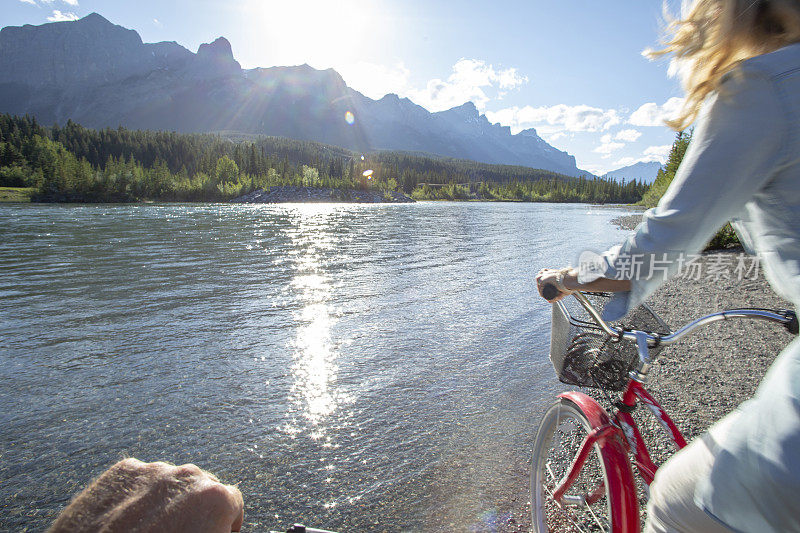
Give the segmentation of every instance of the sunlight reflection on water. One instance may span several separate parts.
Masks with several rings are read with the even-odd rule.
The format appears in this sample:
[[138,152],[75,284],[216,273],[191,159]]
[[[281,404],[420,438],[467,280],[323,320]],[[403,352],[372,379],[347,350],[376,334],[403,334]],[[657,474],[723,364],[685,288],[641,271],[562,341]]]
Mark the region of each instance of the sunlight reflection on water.
[[325,421],[347,398],[335,390],[338,350],[333,344],[331,329],[337,320],[331,303],[332,287],[330,276],[325,273],[326,252],[334,248],[335,238],[331,229],[331,220],[337,208],[332,205],[300,205],[293,208],[291,213],[293,220],[290,235],[295,246],[293,261],[294,277],[290,283],[301,306],[293,315],[297,324],[295,337],[292,342],[293,355],[291,395],[289,401],[294,408],[286,414],[288,420],[284,430],[293,437],[303,432],[302,418],[308,423],[311,439],[318,440],[326,438]]

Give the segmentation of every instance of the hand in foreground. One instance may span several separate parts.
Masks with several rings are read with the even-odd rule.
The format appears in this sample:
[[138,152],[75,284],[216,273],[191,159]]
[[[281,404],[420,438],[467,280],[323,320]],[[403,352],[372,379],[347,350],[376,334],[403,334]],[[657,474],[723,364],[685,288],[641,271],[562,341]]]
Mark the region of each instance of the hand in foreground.
[[[536,278],[537,286],[539,294],[544,298],[543,289],[546,285],[551,285],[558,291],[558,295],[547,302],[555,303],[573,292],[565,288],[563,283],[564,279],[563,277],[566,269],[555,269],[543,268],[537,273]],[[561,280],[559,283],[559,276],[561,276]]]
[[73,499],[57,518],[49,533],[82,532],[162,532],[187,533],[191,532],[224,533],[240,530],[243,520],[243,498],[237,487],[223,484],[213,475],[191,464],[175,466],[160,462],[146,464],[132,457],[116,463]]

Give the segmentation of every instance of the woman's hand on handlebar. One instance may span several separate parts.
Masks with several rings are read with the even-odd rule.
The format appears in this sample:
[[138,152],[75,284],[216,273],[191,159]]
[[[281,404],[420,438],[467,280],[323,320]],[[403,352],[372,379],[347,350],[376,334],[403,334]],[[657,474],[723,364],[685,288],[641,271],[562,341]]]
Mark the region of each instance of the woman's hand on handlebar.
[[[593,281],[583,284],[578,282],[578,273],[576,269],[567,267],[563,269],[552,269],[544,268],[537,273],[536,278],[539,294],[551,303],[558,301],[578,290],[583,291],[614,292],[631,291],[631,281],[599,277]],[[557,293],[554,297],[548,298],[550,291]]]
[[[564,286],[564,282],[565,274],[568,275],[569,268],[563,269],[553,269],[543,268],[537,273],[536,277],[537,287],[540,295],[550,303],[554,303],[571,294],[573,291]],[[556,295],[548,300],[549,292],[555,290]],[[546,297],[545,293],[548,293]]]

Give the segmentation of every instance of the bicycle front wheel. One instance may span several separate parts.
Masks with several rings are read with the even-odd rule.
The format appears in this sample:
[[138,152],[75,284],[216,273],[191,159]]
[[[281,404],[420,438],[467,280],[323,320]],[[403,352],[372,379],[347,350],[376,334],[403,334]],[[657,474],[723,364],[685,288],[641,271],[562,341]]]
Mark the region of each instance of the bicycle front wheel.
[[[553,493],[568,473],[573,462],[580,451],[585,438],[594,426],[587,415],[577,404],[565,398],[560,398],[544,415],[535,439],[531,476],[531,503],[533,530],[537,533],[571,531],[580,532],[593,531],[614,532],[627,530],[626,513],[620,511],[620,506],[626,505],[625,495],[621,493],[625,482],[616,477],[610,484],[608,475],[617,476],[622,469],[612,464],[599,443],[594,445],[577,478],[559,503],[553,499]],[[617,454],[613,458],[626,460],[626,456]]]

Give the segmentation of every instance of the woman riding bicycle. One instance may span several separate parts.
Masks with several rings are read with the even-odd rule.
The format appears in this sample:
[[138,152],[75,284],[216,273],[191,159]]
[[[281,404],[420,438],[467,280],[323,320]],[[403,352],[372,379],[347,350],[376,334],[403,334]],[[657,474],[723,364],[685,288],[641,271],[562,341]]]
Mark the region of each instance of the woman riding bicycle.
[[[537,276],[539,291],[551,283],[560,289],[557,301],[576,289],[618,292],[604,312],[606,319],[617,320],[644,301],[668,276],[677,274],[683,256],[700,252],[718,229],[732,220],[743,245],[759,254],[767,278],[776,292],[796,305],[800,304],[800,0],[695,0],[684,18],[672,24],[672,36],[665,49],[652,55],[673,54],[683,76],[687,97],[680,117],[667,124],[679,131],[696,122],[693,138],[675,178],[656,208],[646,212],[636,231],[621,244],[605,252],[594,269],[543,269]],[[711,427],[707,433],[684,448],[657,471],[648,506],[647,531],[800,531],[800,340],[794,341],[777,357],[752,399]],[[630,259],[638,260],[641,277],[631,276]],[[656,263],[663,277],[646,275]]]

